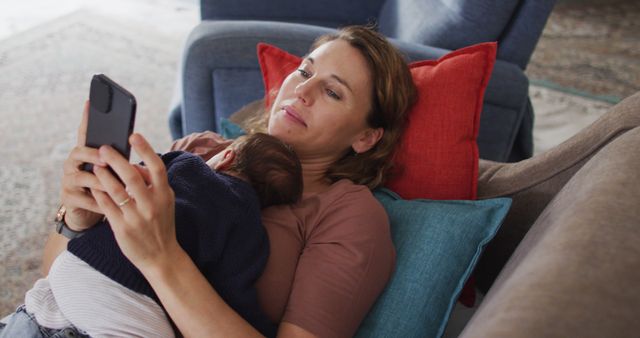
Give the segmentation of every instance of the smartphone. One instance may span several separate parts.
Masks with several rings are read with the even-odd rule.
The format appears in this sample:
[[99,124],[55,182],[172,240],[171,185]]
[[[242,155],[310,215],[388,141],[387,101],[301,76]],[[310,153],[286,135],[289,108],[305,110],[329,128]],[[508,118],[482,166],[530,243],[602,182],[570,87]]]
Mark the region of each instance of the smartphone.
[[[103,145],[110,145],[123,155],[128,160],[130,156],[130,145],[128,140],[133,131],[136,111],[136,99],[131,93],[103,74],[93,75],[90,87],[90,105],[85,145],[94,148],[98,148]],[[85,163],[83,169],[92,173],[93,168],[93,164]]]

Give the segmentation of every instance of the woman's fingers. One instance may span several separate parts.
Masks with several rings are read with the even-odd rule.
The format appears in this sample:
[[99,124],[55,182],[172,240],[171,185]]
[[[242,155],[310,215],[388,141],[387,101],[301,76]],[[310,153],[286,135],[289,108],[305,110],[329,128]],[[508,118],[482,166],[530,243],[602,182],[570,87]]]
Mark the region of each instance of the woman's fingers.
[[84,106],[81,122],[77,132],[77,145],[80,146],[84,146],[86,141],[86,135],[88,123],[89,109],[90,105],[89,100],[86,100]]
[[85,163],[90,163],[94,165],[101,166],[107,166],[100,158],[99,153],[97,149],[83,146],[75,146],[72,150],[68,157],[64,162],[63,169],[65,173],[71,173],[76,171],[80,169],[81,165]]
[[73,173],[64,175],[62,184],[64,189],[69,190],[81,190],[85,188],[89,188],[104,191],[104,188],[101,183],[96,176],[88,172],[82,171],[78,171]]
[[[115,204],[110,196],[106,193],[102,191],[95,190],[91,190],[91,193],[96,202],[107,218],[112,226],[116,225],[125,224],[123,215],[120,207]],[[114,228],[114,233],[116,230]]]
[[165,166],[162,160],[154,151],[147,141],[140,134],[133,134],[130,140],[134,150],[138,153],[145,164],[144,168],[131,165],[127,160],[111,147],[101,147],[99,152],[101,159],[111,167],[125,184],[128,192],[134,197],[140,208],[140,212],[144,214],[154,211],[155,200],[159,200],[164,201],[169,194],[169,186]]
[[155,187],[164,191],[164,187],[168,187],[168,182],[166,168],[162,160],[155,152],[151,146],[142,135],[135,133],[131,135],[129,140],[134,150],[144,162],[146,167],[147,167],[150,178],[150,183]]
[[102,211],[92,196],[88,194],[83,192],[84,193],[79,193],[69,194],[64,197],[63,203],[65,206],[69,205],[73,205],[76,209],[80,209],[90,211],[97,214],[102,214]]
[[[139,203],[143,211],[152,206],[153,197],[143,177],[136,168],[132,165],[119,153],[114,148],[107,146],[102,146],[99,151],[101,159],[110,166],[122,181],[126,187],[127,192]],[[113,178],[106,181],[99,177],[104,186],[107,182],[114,189],[110,190],[109,186],[105,186],[107,192],[113,197],[116,202],[121,202],[125,200],[126,196],[119,191],[124,189],[121,183],[114,178],[113,175],[109,175]],[[97,168],[93,171],[97,174]]]
[[[145,163],[144,167],[130,164],[124,157],[113,148],[108,146],[102,146],[99,150],[100,157],[115,173],[123,182],[118,181],[114,175],[105,168],[99,167],[94,167],[94,172],[111,201],[110,205],[105,202],[99,203],[100,207],[111,208],[103,211],[109,218],[108,212],[114,217],[125,220],[125,224],[135,225],[150,222],[157,222],[158,215],[163,214],[169,208],[173,206],[173,192],[169,186],[165,166],[161,158],[154,152],[152,148],[141,135],[135,134],[130,139],[134,149]],[[94,195],[98,196],[97,191]]]
[[121,183],[106,167],[94,167],[94,173],[105,191],[91,189],[91,192],[99,207],[110,222],[119,246],[127,258],[141,270],[153,263],[160,253],[169,246],[177,244],[175,236],[175,211],[174,207],[175,195],[168,182],[164,163],[142,136],[135,134],[130,138],[131,144],[145,163],[145,166],[132,165],[119,153],[110,146],[102,146],[99,151],[100,158],[110,167],[122,181]]
[[147,184],[150,185],[151,185],[151,175],[148,169],[144,166],[138,164],[134,164],[134,166],[135,168],[142,177]]
[[[135,200],[131,200],[131,196],[126,190],[124,186],[115,178],[107,168],[96,167],[94,170],[94,174],[98,179],[105,189],[104,190],[109,196],[112,199],[113,203],[118,205],[118,207],[123,207],[126,205],[130,207],[137,203]],[[128,209],[126,208],[122,208],[121,211]]]

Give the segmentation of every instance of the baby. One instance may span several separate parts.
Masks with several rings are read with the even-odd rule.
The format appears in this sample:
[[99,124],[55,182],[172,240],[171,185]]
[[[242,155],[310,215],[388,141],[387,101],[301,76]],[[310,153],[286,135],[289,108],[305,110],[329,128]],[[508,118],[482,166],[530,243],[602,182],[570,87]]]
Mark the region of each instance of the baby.
[[[259,331],[268,336],[274,336],[278,327],[269,321],[260,309],[254,284],[263,271],[269,252],[269,242],[261,220],[260,209],[272,205],[293,203],[300,199],[302,192],[302,180],[301,165],[292,149],[277,139],[267,134],[258,133],[238,138],[228,147],[205,163],[199,156],[183,152],[170,152],[163,155],[170,184],[175,193],[176,232],[178,241],[221,297]],[[93,337],[107,336],[172,337],[175,329],[153,290],[140,272],[121,252],[107,221],[103,221],[69,242],[67,249],[54,262],[47,278],[38,280],[25,297],[25,304],[8,319],[9,323],[21,311],[38,324],[40,329],[51,333],[74,326],[80,335],[87,334]],[[7,325],[4,329],[0,328],[0,337],[21,336],[24,332],[4,332],[13,326]]]

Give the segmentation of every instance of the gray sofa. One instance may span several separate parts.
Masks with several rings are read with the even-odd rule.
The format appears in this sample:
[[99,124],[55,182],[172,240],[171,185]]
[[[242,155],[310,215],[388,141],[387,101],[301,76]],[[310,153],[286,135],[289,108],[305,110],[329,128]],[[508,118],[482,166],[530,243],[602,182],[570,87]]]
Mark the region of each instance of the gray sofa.
[[481,160],[480,165],[478,193],[480,199],[507,196],[513,199],[512,208],[497,235],[488,246],[476,269],[478,288],[487,294],[460,337],[637,337],[640,333],[640,139],[640,92],[615,106],[599,120],[562,144],[545,153],[517,163],[500,163]]

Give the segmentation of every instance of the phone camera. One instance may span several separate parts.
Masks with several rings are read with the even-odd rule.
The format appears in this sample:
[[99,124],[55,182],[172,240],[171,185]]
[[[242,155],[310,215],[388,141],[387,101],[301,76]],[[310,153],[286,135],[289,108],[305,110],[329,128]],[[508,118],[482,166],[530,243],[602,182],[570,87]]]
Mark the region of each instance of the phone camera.
[[93,108],[102,113],[109,113],[111,110],[111,106],[113,91],[110,85],[102,81],[98,76],[94,76],[91,83],[90,90],[90,104]]

